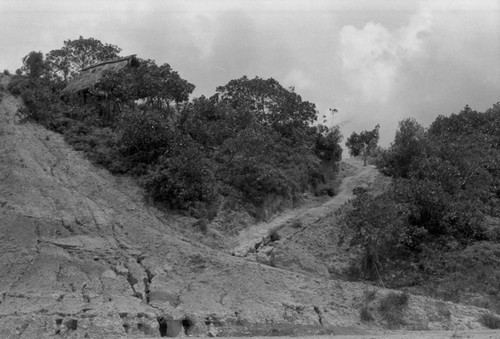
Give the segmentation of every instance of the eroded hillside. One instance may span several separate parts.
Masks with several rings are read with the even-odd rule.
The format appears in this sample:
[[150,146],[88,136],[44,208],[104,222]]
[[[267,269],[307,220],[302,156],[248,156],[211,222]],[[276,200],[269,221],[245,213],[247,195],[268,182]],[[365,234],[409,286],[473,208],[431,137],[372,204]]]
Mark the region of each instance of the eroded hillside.
[[[17,122],[15,114],[20,101],[3,91],[0,112],[0,317],[0,338],[43,338],[54,337],[81,338],[143,337],[189,335],[209,335],[216,336],[243,335],[377,333],[389,325],[380,310],[380,303],[391,291],[370,287],[362,284],[332,280],[327,276],[275,267],[214,250],[198,243],[179,231],[191,219],[175,216],[166,216],[144,203],[140,189],[129,179],[112,176],[104,170],[96,168],[65,143],[61,136],[34,124]],[[401,320],[402,328],[417,330],[465,330],[482,328],[477,319],[485,310],[409,295]],[[360,311],[364,306],[372,312],[373,320],[366,322],[360,321]],[[3,76],[1,84],[6,85],[9,78]]]

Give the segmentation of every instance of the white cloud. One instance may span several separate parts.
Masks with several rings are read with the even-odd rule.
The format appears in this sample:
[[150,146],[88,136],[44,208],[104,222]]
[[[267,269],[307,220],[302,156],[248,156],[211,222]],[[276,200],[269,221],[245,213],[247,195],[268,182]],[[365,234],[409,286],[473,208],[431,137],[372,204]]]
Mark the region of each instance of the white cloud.
[[199,49],[200,53],[200,59],[205,59],[211,56],[213,52],[213,45],[216,35],[217,26],[213,17],[206,14],[202,14],[194,13],[196,14],[189,15],[187,19],[188,23],[187,28],[190,32],[192,41],[195,46]]
[[399,71],[402,64],[409,59],[419,55],[423,50],[423,36],[431,29],[431,13],[425,7],[411,18],[408,24],[396,30],[391,31],[379,23],[368,22],[360,30],[350,25],[344,26],[340,32],[340,44],[342,64],[342,77],[354,91],[354,96],[360,96],[364,101],[385,103],[390,100],[398,80]]
[[283,84],[288,87],[292,86],[297,90],[300,92],[302,90],[310,90],[313,85],[313,83],[303,71],[296,69],[292,69],[285,77],[283,80]]

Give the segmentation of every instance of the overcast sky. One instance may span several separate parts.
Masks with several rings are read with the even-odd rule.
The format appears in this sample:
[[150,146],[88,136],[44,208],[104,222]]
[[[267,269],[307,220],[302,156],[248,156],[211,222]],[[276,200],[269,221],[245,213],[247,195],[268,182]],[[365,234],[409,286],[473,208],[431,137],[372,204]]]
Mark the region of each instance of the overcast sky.
[[342,123],[345,138],[353,131],[371,129],[379,122],[381,126],[381,144],[386,145],[393,140],[398,121],[411,115],[427,127],[440,114],[458,113],[466,104],[482,112],[500,100],[500,0],[448,0],[444,1],[364,0],[294,1],[290,0],[244,1],[230,0],[176,1],[164,0],[110,1],[0,0],[0,68],[14,71],[21,66],[21,58],[33,50],[46,52],[62,47],[64,40],[92,37],[122,47],[122,55],[136,54],[140,57],[154,59],[158,64],[169,63],[181,76],[196,86],[194,96],[211,96],[217,87],[242,76],[267,78],[273,77],[286,87],[293,86],[303,99],[315,103],[320,113],[320,120],[332,107],[340,110],[332,122]]

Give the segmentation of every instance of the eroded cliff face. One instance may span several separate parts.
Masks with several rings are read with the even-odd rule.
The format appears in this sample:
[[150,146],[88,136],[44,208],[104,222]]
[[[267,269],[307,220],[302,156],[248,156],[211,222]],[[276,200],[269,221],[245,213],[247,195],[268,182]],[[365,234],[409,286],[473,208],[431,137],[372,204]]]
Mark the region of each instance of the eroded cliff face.
[[[178,230],[192,221],[185,217],[166,216],[143,202],[141,190],[130,179],[115,177],[91,164],[65,143],[61,136],[31,123],[17,123],[15,115],[19,100],[4,92],[0,110],[0,338],[37,338],[58,337],[77,338],[148,337],[198,335],[250,335],[356,333],[381,330],[385,321],[377,312],[377,301],[389,292],[381,289],[368,306],[365,291],[373,289],[362,284],[337,281],[316,275],[291,271],[213,250],[186,237]],[[477,320],[484,310],[412,296],[404,313],[406,329],[472,329],[481,327]],[[371,307],[375,319],[367,323],[360,322],[360,309],[364,305]],[[2,77],[1,81],[5,86],[9,77]]]

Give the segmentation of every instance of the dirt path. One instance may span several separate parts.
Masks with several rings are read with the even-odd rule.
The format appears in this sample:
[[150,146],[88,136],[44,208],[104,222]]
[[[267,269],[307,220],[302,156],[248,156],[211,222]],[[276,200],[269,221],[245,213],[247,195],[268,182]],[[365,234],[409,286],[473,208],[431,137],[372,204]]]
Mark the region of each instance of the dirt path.
[[334,212],[341,206],[353,197],[353,189],[359,186],[366,187],[372,183],[379,174],[378,170],[372,165],[363,166],[363,160],[356,158],[350,158],[344,161],[344,164],[352,168],[352,174],[344,178],[341,183],[339,193],[331,199],[327,201],[319,206],[302,208],[288,211],[267,222],[262,222],[244,230],[235,238],[234,243],[230,252],[235,256],[244,257],[253,252],[260,246],[266,242],[272,232],[278,231],[291,222],[297,222],[306,227]]

